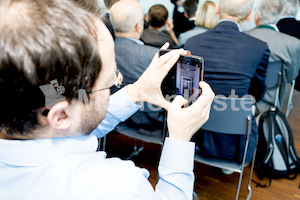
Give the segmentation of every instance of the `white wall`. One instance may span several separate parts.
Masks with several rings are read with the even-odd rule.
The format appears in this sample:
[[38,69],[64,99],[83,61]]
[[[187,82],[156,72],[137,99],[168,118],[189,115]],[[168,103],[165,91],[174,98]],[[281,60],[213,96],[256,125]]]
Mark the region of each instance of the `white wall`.
[[[171,18],[172,20],[174,6],[171,2],[170,0],[139,0],[139,1],[143,8],[144,13],[147,13],[149,9],[152,5],[159,4],[163,4],[167,9],[169,13],[169,18]],[[242,30],[248,30],[254,27],[255,27],[254,18],[253,16],[252,18],[249,22],[245,22],[242,26]],[[213,2],[217,3],[220,1],[218,0],[212,0]],[[200,0],[199,2],[200,4],[205,0]]]
[[[163,4],[167,9],[169,13],[169,18],[171,18],[172,20],[173,14],[174,5],[172,4],[170,0],[139,0],[140,3],[143,9],[143,12],[146,13],[147,13],[149,9],[152,5],[159,4]],[[254,13],[250,21],[249,22],[245,22],[242,26],[242,30],[247,30],[251,29],[255,27],[254,19],[254,15],[255,15]],[[299,12],[297,16],[297,19],[300,20],[300,9],[299,7]],[[104,5],[103,0],[99,0],[99,2],[103,5]],[[211,0],[213,1],[218,4],[219,0]],[[200,4],[201,3],[205,0],[200,0]]]

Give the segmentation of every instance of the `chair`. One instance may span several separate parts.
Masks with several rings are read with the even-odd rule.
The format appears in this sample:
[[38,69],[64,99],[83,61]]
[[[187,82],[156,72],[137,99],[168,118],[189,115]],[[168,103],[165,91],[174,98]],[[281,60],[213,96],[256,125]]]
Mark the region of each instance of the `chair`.
[[276,93],[274,102],[267,102],[272,104],[277,107],[279,96],[279,92],[281,81],[281,77],[283,69],[283,63],[280,61],[276,61],[278,62],[270,62],[268,66],[265,83],[266,85],[266,89],[269,89],[276,88]]
[[[274,105],[277,106],[279,97],[279,92],[281,81],[281,76],[283,68],[283,63],[278,61],[279,62],[270,62],[268,68],[265,82],[268,90],[268,88],[275,88],[277,89],[275,98]],[[293,105],[292,99],[295,86],[295,81],[294,79],[291,83],[291,86],[288,99],[285,117],[288,118],[290,112],[291,112]]]
[[295,85],[295,81],[294,79],[291,83],[291,87],[288,100],[287,105],[287,107],[285,116],[287,119],[289,115],[291,110],[292,110],[293,106],[292,98],[293,96]]
[[[119,133],[127,136],[133,138],[135,142],[134,145],[134,150],[129,157],[125,159],[128,160],[132,158],[133,156],[137,156],[144,148],[144,142],[148,143],[157,144],[163,145],[165,139],[167,126],[166,120],[166,116],[164,113],[163,128],[161,131],[161,137],[158,137],[143,135],[140,133],[138,128],[124,123],[120,123],[115,129],[115,131]],[[158,112],[157,109],[158,107],[153,106],[152,104],[149,108],[149,104],[144,103],[144,107],[141,108],[140,111],[149,113],[153,113]],[[137,147],[136,140],[138,140],[142,141],[142,146],[139,148]]]
[[[209,131],[217,132],[226,134],[245,135],[247,136],[246,142],[243,154],[243,159],[241,164],[237,162],[223,159],[201,155],[196,152],[195,157],[195,161],[211,166],[228,170],[240,173],[236,196],[235,200],[237,200],[239,195],[243,174],[246,156],[249,140],[249,135],[251,131],[252,110],[253,102],[253,98],[234,98],[220,97],[216,96],[212,104],[212,106],[209,120],[203,125],[201,129]],[[250,175],[248,189],[249,187],[249,199],[251,195],[251,179],[253,168],[251,168],[251,173]],[[254,157],[253,156],[252,165],[253,166]]]

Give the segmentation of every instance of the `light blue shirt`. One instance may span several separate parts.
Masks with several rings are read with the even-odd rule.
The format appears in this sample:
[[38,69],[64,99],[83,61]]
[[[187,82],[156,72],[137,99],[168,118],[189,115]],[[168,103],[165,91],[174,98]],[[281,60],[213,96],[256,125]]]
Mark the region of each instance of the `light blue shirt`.
[[[158,168],[159,172],[159,180],[154,191],[148,180],[149,172],[145,169],[136,167],[132,161],[123,161],[117,158],[106,158],[106,152],[96,152],[98,141],[94,133],[88,135],[73,137],[46,139],[24,140],[10,140],[0,139],[0,199],[45,200],[87,200],[91,199],[116,200],[146,200],[167,199],[171,200],[192,199],[193,186],[194,180],[193,168],[194,158],[194,143],[174,140],[166,138]],[[127,96],[125,89],[123,89],[110,97],[108,113],[104,120],[97,128],[98,134],[106,134],[109,128],[113,128],[119,120],[122,120],[127,117],[125,113],[133,106],[138,110],[139,106],[132,103]],[[109,119],[113,121],[112,126],[108,126]],[[104,126],[104,131],[100,130]]]

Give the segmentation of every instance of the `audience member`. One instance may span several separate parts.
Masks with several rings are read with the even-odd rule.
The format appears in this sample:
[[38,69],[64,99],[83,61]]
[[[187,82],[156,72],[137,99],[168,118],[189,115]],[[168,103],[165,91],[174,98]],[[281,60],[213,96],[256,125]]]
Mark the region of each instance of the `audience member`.
[[[168,17],[168,12],[166,8],[162,5],[160,4],[156,4],[151,7],[146,17],[146,20],[149,24],[148,28],[144,30],[141,36],[141,39],[145,44],[156,47],[160,47],[164,45],[167,42],[169,42],[171,48],[175,48],[177,46],[178,42],[177,38],[175,35],[173,30],[174,26],[172,22]],[[167,32],[167,33],[163,32],[163,26]]]
[[[254,29],[247,32],[250,35],[263,41],[267,43],[270,49],[270,55],[269,62],[274,62],[279,61],[283,62],[283,73],[281,79],[281,84],[279,96],[279,102],[278,106],[280,110],[285,99],[287,91],[287,83],[291,82],[297,77],[300,65],[300,41],[296,38],[279,32],[275,24],[278,20],[283,9],[283,2],[280,0],[270,0],[266,1],[260,0],[256,7],[256,12],[255,21],[257,28]],[[268,110],[269,106],[274,104],[275,99],[276,89],[268,89],[265,94],[262,100],[256,103],[256,109],[257,113],[262,113]]]
[[[153,57],[159,49],[148,45],[144,45],[140,38],[143,32],[143,12],[141,6],[137,1],[133,0],[131,1],[123,0],[114,4],[111,10],[111,18],[113,26],[115,30],[116,37],[115,42],[115,48],[117,67],[123,75],[125,85],[135,82],[147,68],[151,62]],[[141,134],[161,137],[163,126],[164,113],[162,109],[155,112],[149,112],[139,111],[131,117],[124,123],[128,126],[135,126]]]
[[174,27],[174,31],[177,38],[178,38],[180,34],[189,30],[195,27],[194,21],[195,13],[197,9],[197,5],[199,1],[200,0],[171,0],[171,1],[174,5],[173,19]]
[[180,35],[178,39],[178,46],[180,47],[184,45],[187,39],[201,33],[203,33],[209,29],[211,29],[215,27],[218,23],[219,18],[217,14],[216,13],[216,4],[212,1],[206,1],[201,4],[196,13],[195,25],[196,25],[194,28],[181,34]]
[[[265,79],[269,56],[269,50],[267,44],[242,32],[240,28],[244,21],[248,21],[251,17],[254,0],[220,0],[217,10],[221,20],[218,25],[214,28],[187,40],[185,45],[185,49],[190,50],[191,54],[203,57],[205,63],[204,72],[204,79],[209,83],[216,94],[219,95],[242,97],[248,94],[253,95],[257,102],[262,98],[265,92]],[[197,135],[197,144],[203,153],[226,159],[236,160],[242,162],[242,153],[244,148],[246,137],[239,137],[232,135],[227,135],[204,131]],[[257,131],[257,125],[253,116],[252,127],[247,155],[246,162],[250,162],[256,145]],[[236,153],[236,147],[241,149]]]
[[[109,97],[109,87],[114,84],[116,65],[114,59],[113,40],[105,25],[93,14],[79,7],[81,5],[86,9],[86,3],[95,1],[84,0],[84,4],[76,4],[79,0],[67,1],[51,0],[43,1],[29,0],[25,1],[13,0],[0,1],[0,90],[7,95],[1,101],[0,123],[0,173],[1,199],[54,199],[59,200],[74,199],[152,199],[192,199],[194,175],[193,176],[194,148],[193,143],[188,142],[193,134],[208,119],[213,93],[207,83],[201,82],[202,96],[188,109],[181,108],[185,102],[182,97],[177,97],[172,104],[163,99],[160,89],[161,81],[179,57],[183,50],[175,50],[160,58],[156,55],[149,67],[138,81]],[[103,119],[101,128],[105,131],[110,130],[123,118],[127,117],[138,109],[139,101],[146,101],[167,108],[168,114],[169,138],[166,139],[159,166],[159,178],[155,191],[147,180],[149,171],[134,166],[132,162],[114,158],[106,159],[106,152],[95,152],[97,148],[97,137],[89,132]],[[66,99],[56,103],[49,109],[45,107],[44,96],[40,89],[41,85],[49,87],[49,96],[53,97],[56,88],[60,87],[59,94],[63,94],[60,85],[65,87],[64,95]],[[90,101],[83,104],[76,94],[79,89],[87,89]]]
[[[278,21],[277,26],[280,32],[285,33],[292,36],[297,37],[299,40],[300,38],[300,21],[298,21],[296,20],[296,16],[299,10],[299,0],[284,0],[284,11],[283,11],[281,19]],[[299,70],[299,74],[296,80],[295,90],[296,88],[299,92],[300,90],[300,72]]]
[[120,0],[104,0],[104,3],[106,7],[106,12],[104,16],[103,17],[103,21],[106,26],[110,32],[114,39],[115,39],[115,36],[113,27],[110,20],[110,10],[113,4],[117,2],[118,1]]

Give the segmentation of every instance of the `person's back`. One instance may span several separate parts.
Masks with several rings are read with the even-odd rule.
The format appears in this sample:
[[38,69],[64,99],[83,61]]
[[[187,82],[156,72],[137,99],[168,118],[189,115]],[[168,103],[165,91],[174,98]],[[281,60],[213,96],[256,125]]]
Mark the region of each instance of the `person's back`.
[[194,36],[205,32],[210,29],[214,28],[218,23],[219,19],[218,20],[219,16],[216,13],[216,6],[214,2],[210,1],[204,1],[199,7],[196,13],[195,25],[196,25],[194,28],[188,31],[181,33],[178,39],[178,46],[181,47],[185,45],[186,40]]
[[[203,57],[205,65],[204,70],[204,79],[210,84],[216,95],[222,95],[234,97],[242,97],[249,94],[253,96],[258,102],[265,93],[265,86],[264,82],[268,63],[269,51],[266,43],[240,32],[239,24],[241,24],[251,16],[253,1],[249,0],[237,1],[233,0],[227,1],[221,0],[219,10],[221,21],[216,27],[204,33],[188,39],[185,45],[185,49],[190,50],[191,54]],[[242,153],[236,154],[235,150],[237,145],[243,150],[245,138],[238,138],[234,136],[215,133],[206,132],[197,135],[197,142],[203,152],[214,156],[241,161],[242,157]],[[250,144],[248,149],[246,162],[251,161],[253,152],[256,144],[257,128],[253,118],[252,125],[252,129],[250,137]],[[234,10],[231,8],[242,8],[239,10]]]
[[[281,13],[283,9],[283,3],[278,0],[273,0],[271,1],[260,1],[256,8],[256,15],[255,20],[257,28],[251,30],[246,32],[246,33],[267,43],[270,49],[270,55],[269,62],[274,62],[278,61],[283,63],[283,73],[281,77],[281,84],[279,96],[278,108],[281,109],[285,99],[287,92],[287,84],[294,80],[297,77],[300,65],[300,41],[296,38],[283,33],[279,32],[275,24]],[[275,100],[276,89],[268,89],[262,100],[256,103],[256,113],[258,114],[268,110],[270,106],[274,104]],[[263,8],[269,8],[266,10]]]
[[[160,48],[162,46],[167,42],[169,42],[171,48],[175,48],[178,42],[174,32],[173,30],[173,26],[172,22],[168,19],[168,12],[166,8],[162,5],[161,4],[158,4],[154,5],[150,8],[146,18],[148,22],[149,26],[148,28],[144,30],[141,36],[141,40],[146,44],[152,46]],[[164,26],[166,31],[165,33],[163,30]]]
[[[142,24],[143,15],[142,10],[139,4],[133,5],[126,2],[125,3],[119,2],[112,7],[111,12],[112,20],[116,35],[115,42],[115,50],[117,66],[123,76],[123,80],[125,85],[131,84],[137,80],[147,68],[151,62],[153,57],[158,51],[160,49],[144,44],[139,40],[143,31]],[[162,109],[155,112],[145,112],[139,111],[125,122],[127,126],[133,126],[137,128],[141,134],[150,135],[160,137],[162,132],[163,124],[163,111]],[[123,19],[127,19],[124,22]]]
[[[299,39],[300,39],[300,21],[296,20],[296,16],[298,11],[299,11],[299,1],[297,0],[285,0],[284,3],[284,10],[281,19],[278,21],[277,26],[280,32],[290,35]],[[300,70],[296,79],[295,89],[299,91],[300,91]]]
[[[197,8],[197,3],[198,5],[199,0],[187,0],[189,2],[186,2],[186,0],[172,0],[170,1],[175,5],[174,8],[173,14],[174,30],[176,36],[179,37],[180,34],[187,31],[192,29],[195,27],[194,20],[194,15]],[[185,11],[183,3],[184,4],[185,2],[185,5],[191,8],[191,7],[195,7],[194,8],[190,10],[194,10],[194,13],[190,13],[189,12],[190,16]]]
[[297,37],[299,40],[300,38],[300,21],[298,21],[296,20],[296,16],[299,10],[299,1],[297,0],[284,0],[284,8],[281,19],[277,22],[277,26],[280,32],[285,33],[292,36]]

